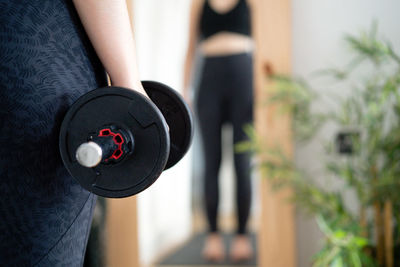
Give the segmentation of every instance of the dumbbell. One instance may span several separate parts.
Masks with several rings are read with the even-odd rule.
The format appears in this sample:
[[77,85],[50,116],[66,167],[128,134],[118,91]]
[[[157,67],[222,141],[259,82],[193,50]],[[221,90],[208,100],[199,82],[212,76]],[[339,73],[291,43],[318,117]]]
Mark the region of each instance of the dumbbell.
[[87,190],[104,197],[118,198],[132,196],[144,190],[156,181],[163,171],[173,166],[183,157],[190,147],[193,134],[193,120],[190,110],[182,98],[176,91],[161,83],[150,81],[143,81],[143,86],[150,99],[135,91],[125,88],[110,86],[93,90],[80,97],[68,110],[61,125],[59,147],[62,160],[69,173]]

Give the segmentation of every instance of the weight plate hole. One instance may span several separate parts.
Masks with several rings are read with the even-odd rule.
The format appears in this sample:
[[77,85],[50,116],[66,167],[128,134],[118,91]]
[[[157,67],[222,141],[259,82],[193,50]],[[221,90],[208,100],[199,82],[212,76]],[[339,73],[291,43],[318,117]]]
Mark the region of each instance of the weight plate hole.
[[119,144],[123,143],[123,139],[120,134],[116,134],[118,135],[115,135],[114,139],[117,144]]
[[111,131],[108,129],[104,129],[100,131],[100,136],[107,136],[111,134]]
[[119,149],[115,151],[114,156],[118,158],[122,153],[123,152]]

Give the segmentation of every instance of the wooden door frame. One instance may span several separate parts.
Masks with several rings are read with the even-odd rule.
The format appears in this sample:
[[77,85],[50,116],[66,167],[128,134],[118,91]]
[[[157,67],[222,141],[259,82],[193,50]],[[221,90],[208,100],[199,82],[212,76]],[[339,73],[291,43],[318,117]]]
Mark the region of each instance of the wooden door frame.
[[[273,89],[272,84],[268,81],[266,71],[282,74],[288,74],[291,70],[291,0],[253,0],[256,7],[253,11],[254,29],[254,34],[256,42],[255,63],[255,124],[258,135],[262,137],[269,146],[279,144],[290,157],[293,153],[292,136],[289,117],[285,116],[274,107],[265,105],[266,100]],[[272,191],[266,177],[262,177],[260,193],[261,207],[258,241],[259,246],[258,261],[260,267],[296,267],[295,232],[295,219],[293,206],[287,202],[291,191],[284,191],[277,193]]]

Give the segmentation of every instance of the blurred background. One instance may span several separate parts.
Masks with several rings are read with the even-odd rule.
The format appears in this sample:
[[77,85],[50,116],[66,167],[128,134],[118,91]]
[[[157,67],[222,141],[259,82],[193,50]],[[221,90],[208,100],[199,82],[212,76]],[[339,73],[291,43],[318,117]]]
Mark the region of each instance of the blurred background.
[[[256,101],[256,137],[241,147],[261,156],[264,169],[255,164],[252,180],[254,194],[252,203],[250,229],[254,233],[257,255],[245,266],[300,266],[400,266],[396,251],[400,253],[398,229],[399,205],[396,194],[399,185],[397,160],[400,153],[399,109],[400,103],[400,37],[399,18],[400,2],[395,0],[335,0],[254,0],[253,33],[256,43],[254,57]],[[178,258],[202,252],[192,242],[205,228],[201,198],[202,160],[197,131],[191,150],[178,165],[163,173],[154,185],[125,205],[121,199],[118,212],[134,223],[127,226],[137,229],[118,236],[130,240],[127,244],[122,240],[106,242],[101,252],[106,255],[108,266],[200,266],[200,263],[180,263]],[[136,41],[141,79],[160,81],[182,92],[183,71],[188,37],[190,0],[128,0]],[[220,184],[222,188],[220,210],[222,228],[228,232],[234,230],[234,187],[232,165],[232,130],[226,126],[223,131],[225,138]],[[107,208],[109,225],[103,239],[112,238],[110,234],[125,228],[113,222],[118,216]],[[195,252],[181,252],[186,247],[192,247]],[[276,183],[280,185],[277,191],[272,189]],[[196,64],[202,64],[198,54]],[[291,193],[295,202],[289,200]],[[290,107],[281,111],[282,106]]]

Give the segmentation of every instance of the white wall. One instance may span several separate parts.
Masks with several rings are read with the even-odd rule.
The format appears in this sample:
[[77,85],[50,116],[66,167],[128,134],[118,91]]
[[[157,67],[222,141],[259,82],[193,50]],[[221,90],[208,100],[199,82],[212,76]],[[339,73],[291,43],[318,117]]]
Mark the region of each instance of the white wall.
[[[170,0],[166,1],[154,0],[134,0],[134,27],[141,80],[154,80],[162,82],[179,91],[182,89],[183,71],[183,65],[187,38],[186,34],[189,8],[189,0]],[[153,260],[169,247],[181,242],[189,236],[191,228],[191,201],[190,160],[188,155],[171,169],[164,172],[154,185],[139,195],[138,204],[140,259],[142,263],[147,264]]]
[[[344,33],[357,34],[360,30],[369,29],[374,18],[379,24],[379,30],[386,38],[391,40],[395,49],[400,52],[400,34],[399,21],[400,1],[393,0],[292,0],[292,12],[293,42],[292,46],[293,60],[293,73],[310,79],[310,73],[324,68],[342,66],[352,57],[343,40]],[[322,238],[313,219],[308,219],[299,213],[297,220],[298,252],[298,267],[310,266],[310,260],[320,247],[318,241]],[[336,131],[333,127],[324,128],[314,141],[307,146],[299,148],[296,152],[296,160],[298,164],[308,170],[313,176],[317,183],[324,175],[322,163],[316,160],[324,157],[323,150],[320,144],[321,140],[332,139]],[[344,86],[336,87],[330,86],[329,82],[321,80],[315,80],[310,84],[315,88],[319,88],[321,94],[326,93],[345,94],[348,89]],[[322,110],[331,107],[321,102],[315,104],[315,109]],[[337,183],[329,186],[338,187]],[[350,196],[348,201],[355,201]]]

